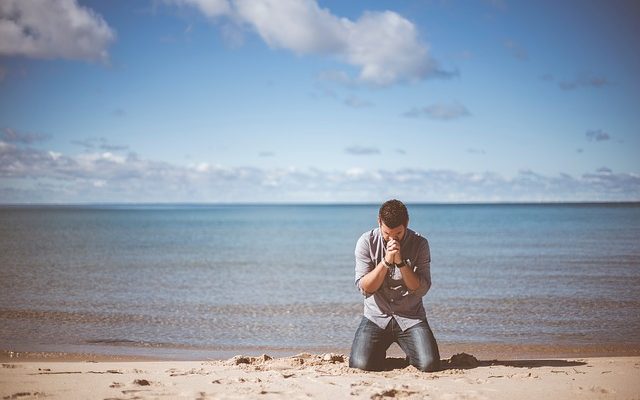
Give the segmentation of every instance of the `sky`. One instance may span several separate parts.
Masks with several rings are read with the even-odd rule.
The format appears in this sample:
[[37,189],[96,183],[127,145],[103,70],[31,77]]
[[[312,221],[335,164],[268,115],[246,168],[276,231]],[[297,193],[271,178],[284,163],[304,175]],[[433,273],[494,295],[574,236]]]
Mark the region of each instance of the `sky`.
[[0,203],[248,203],[259,202],[288,203],[379,202],[392,197],[411,202],[454,202],[639,201],[640,191],[640,5],[637,1],[386,0],[142,0],[138,1],[2,0],[0,7]]

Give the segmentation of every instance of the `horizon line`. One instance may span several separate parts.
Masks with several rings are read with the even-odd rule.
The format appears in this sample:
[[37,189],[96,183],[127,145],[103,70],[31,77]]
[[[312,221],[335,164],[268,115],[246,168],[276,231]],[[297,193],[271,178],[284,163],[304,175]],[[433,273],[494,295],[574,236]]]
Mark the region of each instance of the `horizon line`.
[[[40,202],[26,203],[0,203],[0,207],[27,207],[50,206],[66,207],[81,206],[194,206],[198,207],[217,206],[374,206],[382,204],[382,202],[244,202],[241,201],[237,202],[75,202],[53,203]],[[403,203],[409,206],[422,205],[603,205],[610,204],[627,205],[640,204],[640,200],[607,200],[595,201],[591,200],[579,201],[566,201],[561,200],[557,201],[485,201],[443,202],[435,201],[431,202],[413,201],[403,201]]]

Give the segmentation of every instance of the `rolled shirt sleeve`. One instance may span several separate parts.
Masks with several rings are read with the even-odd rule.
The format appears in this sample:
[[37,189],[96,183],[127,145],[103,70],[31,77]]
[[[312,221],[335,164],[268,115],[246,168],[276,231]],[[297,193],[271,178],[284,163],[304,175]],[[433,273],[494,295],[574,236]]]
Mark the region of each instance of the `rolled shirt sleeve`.
[[419,277],[420,283],[418,288],[411,293],[415,295],[421,297],[425,296],[431,286],[430,263],[431,259],[430,254],[430,250],[428,242],[426,238],[422,238],[421,243],[417,252],[416,257],[412,265],[413,270]]
[[360,279],[375,268],[375,263],[371,256],[369,236],[371,234],[368,232],[362,235],[357,242],[355,250],[355,284],[359,291],[366,297],[370,296],[373,294],[364,291],[360,284]]

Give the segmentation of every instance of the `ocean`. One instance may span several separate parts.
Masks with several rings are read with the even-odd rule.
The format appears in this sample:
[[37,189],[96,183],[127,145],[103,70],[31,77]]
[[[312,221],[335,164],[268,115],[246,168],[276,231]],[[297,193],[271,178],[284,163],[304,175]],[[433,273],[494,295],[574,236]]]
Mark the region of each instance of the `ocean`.
[[[348,349],[362,314],[362,297],[354,285],[354,246],[360,234],[376,226],[378,205],[90,205],[82,206],[0,206],[0,350],[128,354],[183,358],[214,358],[242,352],[261,354],[264,350],[296,352],[314,350]],[[625,344],[640,347],[640,203],[599,203],[589,204],[409,204],[410,227],[430,240],[432,287],[424,299],[428,320],[439,343],[575,345]]]

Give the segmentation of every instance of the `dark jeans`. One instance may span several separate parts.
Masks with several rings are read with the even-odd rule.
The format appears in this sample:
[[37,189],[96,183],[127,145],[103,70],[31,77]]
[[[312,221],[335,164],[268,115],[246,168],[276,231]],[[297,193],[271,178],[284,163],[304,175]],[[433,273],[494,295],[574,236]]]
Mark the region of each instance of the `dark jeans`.
[[410,364],[422,371],[427,372],[437,371],[439,369],[440,359],[437,343],[427,321],[423,321],[411,327],[403,332],[393,317],[386,328],[382,329],[364,316],[355,334],[351,350],[349,367],[375,371],[383,369],[383,364],[386,358],[386,352],[392,343],[396,342],[406,354]]

